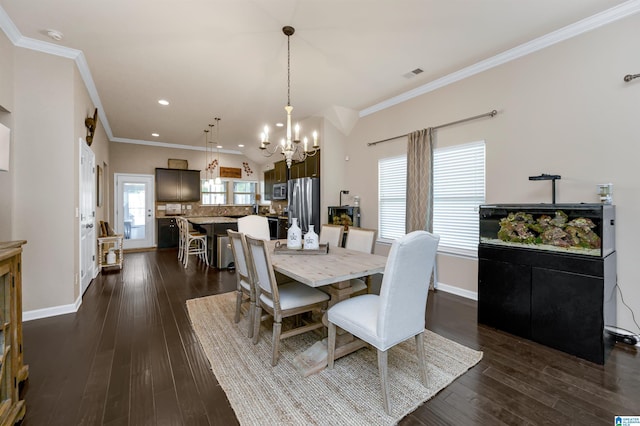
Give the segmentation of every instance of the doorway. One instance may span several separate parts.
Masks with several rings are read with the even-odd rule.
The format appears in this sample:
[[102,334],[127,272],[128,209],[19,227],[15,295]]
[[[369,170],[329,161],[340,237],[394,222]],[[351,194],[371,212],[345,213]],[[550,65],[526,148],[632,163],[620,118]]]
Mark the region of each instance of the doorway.
[[95,155],[84,140],[80,139],[81,150],[80,161],[80,200],[79,204],[80,244],[80,278],[81,294],[84,294],[89,285],[96,274],[96,237],[95,218],[96,194]]
[[115,218],[116,232],[124,235],[123,249],[149,248],[154,246],[155,235],[154,218],[154,175],[124,174],[114,173],[115,183]]

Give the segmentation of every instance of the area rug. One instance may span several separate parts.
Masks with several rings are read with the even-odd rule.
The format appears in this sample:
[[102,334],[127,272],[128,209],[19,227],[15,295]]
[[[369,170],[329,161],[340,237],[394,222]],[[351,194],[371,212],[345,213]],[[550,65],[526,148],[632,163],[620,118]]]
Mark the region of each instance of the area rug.
[[463,346],[427,330],[425,340],[428,368],[428,389],[422,386],[416,359],[415,338],[391,348],[388,355],[388,373],[392,411],[390,416],[384,413],[377,364],[377,355],[375,349],[365,348],[337,360],[333,370],[326,369],[319,373],[305,378],[292,365],[293,358],[318,340],[319,336],[312,332],[282,340],[279,364],[275,367],[271,367],[271,330],[266,323],[262,326],[259,343],[255,345],[246,337],[247,323],[244,317],[237,325],[233,321],[235,306],[235,292],[189,300],[187,307],[192,324],[216,377],[226,394],[241,425],[393,425],[421,404],[432,397],[481,360],[482,353]]

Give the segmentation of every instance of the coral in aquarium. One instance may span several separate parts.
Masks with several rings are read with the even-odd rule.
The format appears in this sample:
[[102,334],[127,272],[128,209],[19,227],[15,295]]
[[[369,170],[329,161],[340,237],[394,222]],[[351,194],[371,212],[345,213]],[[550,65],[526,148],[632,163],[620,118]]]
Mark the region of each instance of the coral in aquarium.
[[535,221],[531,214],[521,212],[511,213],[499,222],[500,228],[497,235],[500,240],[507,242],[515,242],[529,244],[546,244],[561,247],[577,247],[595,249],[601,247],[601,239],[593,230],[596,226],[591,219],[580,217],[569,221],[568,215],[559,209],[553,218],[547,215],[540,215]]

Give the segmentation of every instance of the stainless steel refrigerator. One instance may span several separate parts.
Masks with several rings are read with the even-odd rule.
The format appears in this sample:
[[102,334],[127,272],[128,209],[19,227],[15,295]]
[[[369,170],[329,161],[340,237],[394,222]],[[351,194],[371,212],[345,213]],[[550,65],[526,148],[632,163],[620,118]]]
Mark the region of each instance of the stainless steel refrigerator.
[[299,227],[301,228],[303,236],[309,229],[309,225],[314,225],[315,232],[319,234],[320,228],[320,182],[319,178],[300,178],[296,179],[292,179],[288,181],[288,219],[290,226],[293,218],[297,218]]

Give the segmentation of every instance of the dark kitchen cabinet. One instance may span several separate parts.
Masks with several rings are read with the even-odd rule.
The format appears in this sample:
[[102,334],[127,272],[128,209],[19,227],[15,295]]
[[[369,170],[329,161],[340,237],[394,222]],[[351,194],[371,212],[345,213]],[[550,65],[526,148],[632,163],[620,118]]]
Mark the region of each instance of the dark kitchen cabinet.
[[288,179],[288,168],[285,160],[274,163],[274,183],[286,183]]
[[164,217],[166,218],[157,218],[157,237],[158,241],[157,246],[159,249],[164,248],[173,248],[178,247],[179,235],[179,230],[175,218]]
[[288,179],[288,170],[285,160],[274,163],[274,168],[270,170],[264,172],[265,189],[264,198],[266,200],[271,200],[273,195],[273,185],[277,183],[286,183]]
[[265,189],[264,198],[266,200],[270,200],[272,199],[273,189],[273,185],[275,181],[275,172],[273,169],[264,172]]
[[309,156],[303,161],[297,162],[293,162],[290,169],[290,174],[289,178],[292,179],[307,177],[320,177],[320,152],[318,151],[315,155]]
[[196,170],[188,170],[172,169],[156,168],[156,201],[163,202],[187,202],[200,200],[200,171]]
[[[207,257],[211,266],[216,266],[218,263],[218,240],[219,238],[228,236],[227,231],[229,229],[237,231],[237,223],[208,223],[206,224],[198,224],[200,225],[193,224],[193,226],[197,231],[205,233],[207,237]],[[228,266],[224,264],[223,267]]]
[[293,162],[290,169],[290,179],[295,179],[299,178],[306,177],[306,165],[305,161],[300,161],[302,162]]

